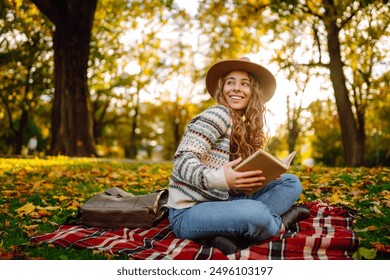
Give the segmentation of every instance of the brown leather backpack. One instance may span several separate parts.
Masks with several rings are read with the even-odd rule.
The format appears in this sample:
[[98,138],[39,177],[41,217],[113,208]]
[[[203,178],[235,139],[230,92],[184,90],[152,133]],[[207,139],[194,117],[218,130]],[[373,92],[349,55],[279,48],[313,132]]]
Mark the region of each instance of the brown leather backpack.
[[139,228],[151,228],[160,222],[168,213],[167,201],[168,197],[168,189],[162,189],[149,194],[136,196],[121,189],[116,187],[114,187],[104,191],[104,192],[95,195],[85,202],[81,208],[81,223],[87,226],[109,228],[116,227]]

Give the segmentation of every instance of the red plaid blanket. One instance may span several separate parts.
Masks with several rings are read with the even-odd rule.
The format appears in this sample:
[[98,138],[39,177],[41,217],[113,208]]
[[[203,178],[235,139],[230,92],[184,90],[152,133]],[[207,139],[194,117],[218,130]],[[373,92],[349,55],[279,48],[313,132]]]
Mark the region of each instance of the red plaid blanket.
[[297,260],[310,259],[350,259],[352,254],[358,248],[358,237],[352,230],[352,215],[344,208],[329,205],[319,202],[307,203],[311,213],[311,217],[298,223],[297,230],[293,232],[289,231],[231,255],[225,256],[222,252],[215,248],[204,246],[190,240],[177,238],[171,230],[168,219],[163,220],[158,226],[150,229],[140,228],[131,230],[127,228],[108,229],[84,227],[80,225],[75,226],[64,225],[54,232],[34,236],[30,238],[31,243],[46,242],[63,246],[67,248],[71,247],[95,249],[116,254],[125,254],[131,258],[140,259],[184,259],[188,260],[211,259],[256,260],[266,259],[270,260],[283,259],[293,259]]

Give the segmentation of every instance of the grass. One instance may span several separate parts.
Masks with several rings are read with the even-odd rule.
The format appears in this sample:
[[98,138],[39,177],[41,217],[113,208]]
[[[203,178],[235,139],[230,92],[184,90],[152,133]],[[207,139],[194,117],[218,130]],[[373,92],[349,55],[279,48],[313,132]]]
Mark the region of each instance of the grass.
[[[76,159],[64,157],[56,157],[45,159],[0,159],[0,259],[38,259],[59,260],[66,259],[73,260],[128,259],[122,255],[115,255],[93,250],[67,249],[49,244],[31,245],[28,240],[30,236],[40,233],[54,231],[70,216],[75,216],[83,203],[91,196],[107,188],[116,186],[135,194],[144,194],[167,186],[172,166],[168,163],[155,164],[135,163],[127,163],[116,161],[100,161],[96,159],[82,158]],[[354,255],[355,259],[390,259],[389,231],[390,187],[389,168],[382,167],[374,168],[331,168],[318,166],[313,168],[293,167],[292,172],[300,176],[304,189],[299,202],[307,202],[318,200],[331,204],[351,208],[356,214],[354,228],[360,240],[360,247]]]

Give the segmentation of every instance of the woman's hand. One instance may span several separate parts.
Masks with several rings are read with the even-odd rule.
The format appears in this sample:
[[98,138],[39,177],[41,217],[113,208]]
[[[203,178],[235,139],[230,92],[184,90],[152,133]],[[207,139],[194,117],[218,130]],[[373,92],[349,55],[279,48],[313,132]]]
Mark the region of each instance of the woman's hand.
[[232,189],[244,191],[251,191],[255,187],[261,186],[263,181],[266,179],[262,175],[262,171],[258,170],[257,171],[253,171],[237,172],[232,168],[241,162],[241,158],[232,161],[227,163],[223,165],[226,182],[229,188]]

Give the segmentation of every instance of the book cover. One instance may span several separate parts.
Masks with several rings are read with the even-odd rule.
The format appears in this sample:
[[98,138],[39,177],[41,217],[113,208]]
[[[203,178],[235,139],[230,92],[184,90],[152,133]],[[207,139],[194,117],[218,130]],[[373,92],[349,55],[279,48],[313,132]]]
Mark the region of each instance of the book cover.
[[271,181],[279,177],[279,176],[287,171],[296,153],[295,151],[288,155],[285,159],[281,160],[264,150],[260,149],[244,160],[233,169],[236,171],[243,171],[262,170],[262,173],[265,178],[263,182],[262,186],[255,188],[250,192],[244,192],[245,194],[250,195],[256,192],[260,189],[266,185]]

